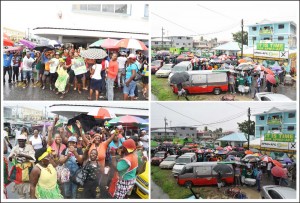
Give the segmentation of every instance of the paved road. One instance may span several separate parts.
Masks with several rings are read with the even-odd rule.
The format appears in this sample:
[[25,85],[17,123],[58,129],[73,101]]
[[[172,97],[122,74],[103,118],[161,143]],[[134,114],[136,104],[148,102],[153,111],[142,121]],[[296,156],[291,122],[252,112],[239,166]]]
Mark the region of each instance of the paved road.
[[168,194],[164,193],[162,189],[151,180],[151,199],[170,199]]
[[152,92],[151,95],[151,101],[158,101],[158,99]]
[[[84,90],[83,89],[81,94],[78,93],[78,91],[74,91],[73,88],[70,88],[70,92],[66,95],[64,99],[60,99],[60,95],[56,95],[54,91],[50,91],[49,87],[49,83],[47,86],[47,89],[43,90],[39,87],[35,87],[31,84],[28,88],[24,89],[19,85],[16,85],[8,84],[8,77],[7,75],[6,82],[3,86],[3,96],[4,100],[87,100],[88,95],[90,91]],[[114,100],[123,100],[123,93],[122,89],[116,88],[114,88]],[[145,100],[145,99],[142,94],[142,84],[138,82],[138,100]],[[93,100],[95,97],[95,92],[93,95]],[[98,99],[101,100],[108,100],[106,99]],[[104,96],[106,95],[100,94]]]

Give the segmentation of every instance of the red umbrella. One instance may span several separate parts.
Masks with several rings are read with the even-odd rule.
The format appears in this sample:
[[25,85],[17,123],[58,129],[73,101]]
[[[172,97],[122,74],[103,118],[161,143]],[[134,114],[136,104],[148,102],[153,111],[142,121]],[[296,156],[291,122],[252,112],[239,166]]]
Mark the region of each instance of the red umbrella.
[[276,80],[274,76],[275,75],[267,74],[266,76],[266,80],[273,84],[276,84]]
[[222,150],[224,149],[220,146],[219,146],[215,149],[218,150]]
[[282,167],[283,167],[281,163],[280,162],[276,160],[272,160],[272,162],[275,166]]
[[285,177],[286,175],[286,171],[282,168],[278,166],[276,166],[271,169],[271,174],[276,177]]
[[94,118],[103,119],[109,119],[114,118],[117,116],[114,113],[109,110],[105,108],[100,107],[99,109],[92,109],[94,110],[90,112],[87,114],[96,117]]
[[266,74],[274,75],[274,73],[271,69],[267,68],[266,69],[265,67],[264,72],[268,73]]
[[106,49],[116,49],[120,47],[116,46],[116,44],[120,41],[113,39],[108,38],[104,40],[101,46],[102,47]]
[[244,153],[248,155],[248,154],[252,154],[254,153],[250,150],[246,150]]
[[147,50],[148,50],[148,49],[143,42],[140,41],[135,39],[123,39],[119,41],[115,46],[128,49]]
[[14,46],[14,42],[11,40],[10,39],[7,34],[4,33],[3,36],[3,45],[6,46]]

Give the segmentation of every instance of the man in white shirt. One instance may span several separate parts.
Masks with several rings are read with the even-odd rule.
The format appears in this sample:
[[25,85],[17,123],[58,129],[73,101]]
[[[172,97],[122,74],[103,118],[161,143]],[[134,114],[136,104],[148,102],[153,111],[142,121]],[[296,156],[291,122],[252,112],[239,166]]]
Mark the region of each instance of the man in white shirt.
[[55,90],[55,86],[54,85],[56,81],[57,77],[58,76],[56,72],[57,70],[57,68],[59,64],[59,52],[56,52],[55,58],[53,58],[49,61],[50,65],[50,90],[53,90],[51,89]]
[[[29,86],[30,80],[31,80],[34,85],[34,78],[32,76],[32,68],[33,64],[35,61],[32,57],[31,59],[31,54],[28,50],[26,53],[26,55],[23,59],[22,64],[22,70],[23,78],[25,79],[24,82],[26,85],[22,88],[27,88]],[[26,80],[27,78],[27,82]]]
[[124,77],[121,78],[122,74],[123,70],[124,71],[126,60],[127,62],[126,54],[125,52],[121,52],[119,57],[117,59],[118,65],[119,63],[118,78],[118,86],[120,89],[123,85],[124,87],[124,79],[123,79]]
[[149,136],[147,135],[145,130],[142,130],[140,136],[140,141],[141,141],[143,145],[144,151],[146,151],[148,155],[149,145]]

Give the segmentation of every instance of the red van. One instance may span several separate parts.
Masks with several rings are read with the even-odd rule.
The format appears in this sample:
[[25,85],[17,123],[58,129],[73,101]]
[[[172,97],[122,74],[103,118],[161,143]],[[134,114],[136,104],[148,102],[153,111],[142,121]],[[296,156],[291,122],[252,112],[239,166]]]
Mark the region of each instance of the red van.
[[[226,72],[215,72],[211,70],[200,70],[198,71],[187,71],[190,76],[189,81],[183,83],[183,87],[187,92],[189,94],[210,93],[212,92],[217,95],[221,93],[222,92],[227,92],[228,90],[228,78]],[[172,87],[173,91],[176,95],[178,92],[178,88],[174,85]]]
[[[187,187],[192,186],[217,185],[217,176],[218,176],[217,172],[212,169],[218,164],[220,164],[223,162],[197,162],[195,163],[190,163],[185,165],[180,174],[178,177],[177,182],[179,185],[183,185]],[[234,182],[234,173],[233,169],[232,164],[226,164],[230,166],[233,170],[229,173],[222,174],[222,179],[223,185],[228,184],[233,184]]]

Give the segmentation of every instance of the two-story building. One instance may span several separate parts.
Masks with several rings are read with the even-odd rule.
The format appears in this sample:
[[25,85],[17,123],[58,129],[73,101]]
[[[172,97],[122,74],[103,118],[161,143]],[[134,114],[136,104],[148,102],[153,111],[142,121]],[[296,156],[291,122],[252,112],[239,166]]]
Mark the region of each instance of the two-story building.
[[171,46],[172,48],[172,41],[170,39],[164,38],[152,38],[151,41],[151,47],[152,49],[159,48],[169,49]]
[[197,137],[197,128],[195,127],[170,127],[166,129],[164,128],[152,128],[151,131],[151,136],[154,138],[162,137],[171,138],[181,138],[179,139],[189,138],[196,139]]
[[163,37],[170,40],[171,40],[172,47],[179,48],[183,47],[185,48],[189,48],[189,49],[193,48],[193,37],[185,36],[166,36],[168,37]]
[[272,43],[283,43],[285,49],[296,49],[297,47],[297,35],[296,31],[297,29],[297,25],[292,21],[286,21],[274,22],[266,20],[264,20],[261,22],[256,24],[248,25],[248,46],[251,47],[255,46],[255,45],[261,41],[266,41],[266,40]]

